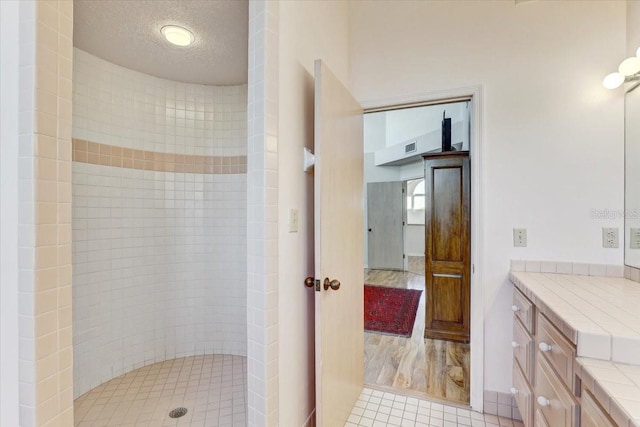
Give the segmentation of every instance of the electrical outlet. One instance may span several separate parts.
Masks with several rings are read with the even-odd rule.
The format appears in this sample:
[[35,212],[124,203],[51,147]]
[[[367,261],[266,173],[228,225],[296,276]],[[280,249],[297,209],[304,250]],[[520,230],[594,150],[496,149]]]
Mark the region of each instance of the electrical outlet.
[[631,228],[630,231],[630,243],[629,245],[630,249],[640,249],[640,228]]
[[299,210],[291,208],[289,214],[289,232],[291,233],[298,232],[298,211]]
[[619,233],[618,228],[602,228],[603,244],[603,248],[619,248]]
[[527,230],[525,229],[518,229],[514,228],[513,231],[513,243],[514,247],[526,247],[527,245]]

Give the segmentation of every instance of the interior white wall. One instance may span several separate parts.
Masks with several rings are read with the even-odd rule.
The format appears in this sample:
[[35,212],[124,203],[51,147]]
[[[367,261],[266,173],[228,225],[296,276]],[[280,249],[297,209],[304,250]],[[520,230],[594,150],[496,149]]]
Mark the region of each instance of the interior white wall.
[[425,250],[425,225],[407,225],[405,228],[405,254],[408,256],[424,256]]
[[18,163],[19,153],[18,149],[19,87],[19,52],[20,18],[18,1],[2,1],[0,8],[0,142],[0,203],[0,361],[0,425],[19,425],[19,381],[19,364],[18,261],[18,206],[19,200],[17,183],[19,176]]
[[463,140],[462,128],[453,124],[465,121],[466,107],[466,103],[451,103],[453,104],[434,105],[404,109],[375,113],[369,115],[386,115],[386,145],[391,146],[408,140],[427,133],[437,131],[440,136],[439,141],[441,141],[441,125],[443,112],[446,112],[446,117],[452,119],[452,142],[455,143]]
[[[511,384],[511,353],[509,349],[512,315],[509,310],[512,288],[508,280],[509,260],[515,258],[563,260],[622,264],[622,249],[601,249],[601,227],[622,227],[622,220],[597,220],[592,218],[592,209],[621,209],[623,202],[623,118],[621,94],[605,90],[601,85],[602,77],[616,67],[625,52],[625,1],[574,2],[570,1],[513,3],[498,1],[474,2],[404,2],[401,6],[393,2],[361,1],[350,3],[350,74],[353,93],[361,102],[477,85],[483,85],[483,168],[480,182],[484,212],[481,278],[485,301],[485,389],[507,392]],[[528,248],[512,248],[513,227],[528,228]],[[446,42],[438,42],[443,34],[447,34]]]
[[[279,6],[279,87],[278,199],[279,289],[279,391],[279,424],[283,426],[304,426],[315,407],[314,376],[314,293],[303,286],[303,278],[314,275],[313,247],[313,175],[303,173],[302,162],[303,147],[313,149],[314,65],[314,59],[322,59],[345,84],[348,80],[348,47],[347,2],[281,2]],[[299,210],[299,233],[288,233],[287,226],[290,207]]]
[[635,55],[637,50],[640,46],[640,2],[633,0],[627,0],[627,6],[626,25],[627,33],[626,44],[627,50],[626,49],[627,57]]
[[[246,269],[246,177],[245,173],[227,174],[162,172],[73,162],[73,259],[74,395],[78,396],[101,383],[138,367],[176,357],[217,353],[247,355]],[[164,153],[209,156],[240,156],[246,154],[246,127],[247,85],[217,87],[176,82],[130,71],[75,48],[74,59],[73,137],[120,147]]]

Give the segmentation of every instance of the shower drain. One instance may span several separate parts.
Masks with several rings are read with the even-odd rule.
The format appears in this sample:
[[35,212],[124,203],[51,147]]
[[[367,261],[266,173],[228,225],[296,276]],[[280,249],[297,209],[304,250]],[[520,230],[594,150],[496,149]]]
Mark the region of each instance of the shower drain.
[[169,412],[169,417],[172,418],[179,418],[183,416],[188,412],[187,408],[183,407],[179,407],[174,409]]

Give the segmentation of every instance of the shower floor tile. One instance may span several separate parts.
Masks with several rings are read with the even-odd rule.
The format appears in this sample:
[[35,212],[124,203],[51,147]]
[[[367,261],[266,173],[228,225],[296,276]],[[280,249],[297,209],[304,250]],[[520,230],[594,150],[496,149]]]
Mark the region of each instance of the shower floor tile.
[[[76,399],[74,403],[75,427],[121,426],[130,426],[160,427],[169,426],[195,426],[200,427],[217,426],[246,427],[247,382],[247,366],[245,357],[226,355],[208,355],[180,358],[158,363],[140,368],[104,383]],[[171,410],[182,407],[187,408],[187,413],[179,418],[171,418],[169,414]]]

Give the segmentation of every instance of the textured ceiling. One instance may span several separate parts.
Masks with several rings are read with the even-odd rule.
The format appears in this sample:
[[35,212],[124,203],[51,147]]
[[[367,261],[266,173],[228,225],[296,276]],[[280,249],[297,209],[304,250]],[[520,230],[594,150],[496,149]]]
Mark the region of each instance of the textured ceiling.
[[[185,82],[214,85],[229,85],[247,83],[248,29],[248,0],[240,0],[74,0],[74,46],[101,58],[127,68],[159,77]],[[192,31],[196,41],[189,47],[177,47],[168,43],[160,33],[161,27],[169,24],[180,25]]]

